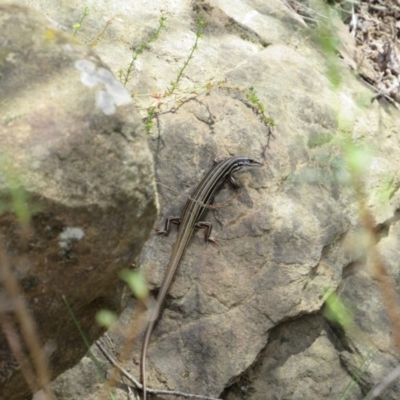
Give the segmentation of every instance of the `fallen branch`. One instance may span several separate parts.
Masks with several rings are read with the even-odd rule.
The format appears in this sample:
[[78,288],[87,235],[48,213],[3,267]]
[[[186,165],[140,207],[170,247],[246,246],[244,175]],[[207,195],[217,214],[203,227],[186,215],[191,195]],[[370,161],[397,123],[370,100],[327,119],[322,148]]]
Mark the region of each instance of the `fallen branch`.
[[390,373],[378,384],[369,392],[367,396],[364,400],[371,400],[375,399],[382,394],[387,387],[396,380],[400,377],[400,366],[398,366]]
[[[142,389],[142,384],[137,380],[118,363],[113,355],[109,351],[100,341],[96,341],[97,346],[103,354],[113,366],[121,372],[126,378],[132,382],[137,389]],[[198,395],[187,393],[182,392],[178,391],[162,390],[147,388],[147,392],[159,395],[160,394],[178,396],[186,398],[194,398],[204,400],[222,400],[217,398]]]

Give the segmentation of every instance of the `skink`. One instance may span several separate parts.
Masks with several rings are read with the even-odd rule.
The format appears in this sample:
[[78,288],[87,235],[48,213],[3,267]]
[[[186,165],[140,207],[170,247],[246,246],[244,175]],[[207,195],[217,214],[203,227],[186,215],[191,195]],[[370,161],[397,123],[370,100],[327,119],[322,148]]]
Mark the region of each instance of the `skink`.
[[261,166],[261,163],[247,156],[236,156],[221,161],[212,167],[208,172],[187,201],[183,212],[180,218],[167,218],[164,230],[157,232],[161,234],[168,235],[171,227],[170,223],[179,224],[179,227],[175,243],[173,247],[170,259],[156,301],[154,308],[150,311],[151,315],[148,325],[146,329],[142,346],[141,361],[141,371],[143,396],[143,400],[147,399],[146,376],[146,355],[151,335],[157,319],[159,315],[165,299],[190,238],[195,228],[200,229],[205,229],[205,239],[209,241],[215,241],[211,236],[212,225],[210,223],[199,221],[211,202],[214,195],[217,190],[227,178],[234,186],[237,186],[232,174],[237,171],[243,168]]

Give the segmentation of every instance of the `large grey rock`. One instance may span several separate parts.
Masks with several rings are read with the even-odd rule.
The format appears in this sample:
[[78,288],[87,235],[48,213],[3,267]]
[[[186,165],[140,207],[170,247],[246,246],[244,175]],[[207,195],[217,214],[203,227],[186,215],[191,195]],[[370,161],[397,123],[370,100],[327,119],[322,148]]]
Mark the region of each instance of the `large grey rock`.
[[[76,36],[90,44],[111,20],[96,48],[115,73],[127,67],[132,58],[131,46],[138,48],[157,27],[160,16],[167,16],[167,26],[137,59],[127,86],[143,116],[150,105],[161,111],[151,135],[151,145],[155,154],[162,215],[179,215],[187,195],[211,165],[213,157],[247,153],[265,160],[265,168],[242,174],[243,189],[225,206],[207,214],[222,248],[206,246],[201,237],[193,238],[178,273],[149,349],[149,379],[151,386],[217,396],[222,392],[234,398],[274,398],[282,387],[287,398],[336,398],[359,371],[371,348],[381,351],[370,363],[349,398],[359,399],[398,362],[389,338],[390,328],[371,272],[352,273],[355,264],[364,268],[366,258],[359,222],[360,208],[347,166],[352,143],[363,149],[365,201],[375,220],[375,226],[391,234],[379,244],[381,252],[394,257],[386,264],[397,286],[398,267],[394,261],[399,239],[393,232],[399,206],[399,115],[397,110],[384,104],[368,102],[373,93],[356,79],[345,64],[327,54],[301,19],[281,1],[219,1],[133,3],[128,8],[125,2],[96,2]],[[340,289],[348,308],[360,309],[354,320],[377,344],[370,348],[371,342],[329,326],[322,316],[325,288]],[[139,262],[152,288],[159,288],[174,238],[152,237],[146,245]],[[81,3],[56,4],[43,0],[36,5],[68,30],[83,15]],[[66,391],[91,364],[85,359],[83,366],[77,366],[54,383],[59,398],[97,398],[88,388]],[[196,20],[201,11],[206,23],[203,35],[174,95],[166,99],[163,95],[187,58],[195,41]],[[251,107],[246,95],[253,86],[268,115],[276,121],[275,138],[265,152],[268,130]],[[134,301],[114,330],[115,352],[120,352],[124,329],[136,318],[137,305]],[[137,376],[141,341],[137,339],[133,354],[122,354],[134,361],[126,366]],[[337,71],[341,85],[331,85],[332,71]],[[226,188],[217,199],[218,204],[229,197],[231,192]]]
[[[39,340],[46,349],[52,378],[73,366],[86,351],[84,341],[67,310],[63,296],[69,304],[89,341],[98,337],[103,329],[96,324],[94,317],[98,310],[107,309],[120,312],[126,301],[118,272],[129,267],[148,236],[156,215],[152,160],[140,118],[133,109],[130,95],[94,52],[71,36],[58,30],[51,22],[35,11],[15,5],[0,5],[0,193],[1,203],[0,228],[2,263],[8,262],[17,278],[29,309],[37,326]],[[8,349],[4,335],[0,333],[0,398],[21,400],[30,392]],[[2,279],[0,283],[1,313],[13,313],[14,304]],[[30,215],[28,228],[24,209]]]
[[355,389],[344,398],[354,400],[362,398],[361,392],[353,378],[347,374],[347,370],[343,367],[339,354],[343,349],[332,330],[326,323],[321,315],[311,315],[289,322],[281,324],[272,330],[269,342],[265,349],[261,352],[256,363],[241,380],[230,388],[225,398],[229,400],[254,399],[256,400],[273,399],[309,400],[338,399],[344,394],[347,386],[354,385]]

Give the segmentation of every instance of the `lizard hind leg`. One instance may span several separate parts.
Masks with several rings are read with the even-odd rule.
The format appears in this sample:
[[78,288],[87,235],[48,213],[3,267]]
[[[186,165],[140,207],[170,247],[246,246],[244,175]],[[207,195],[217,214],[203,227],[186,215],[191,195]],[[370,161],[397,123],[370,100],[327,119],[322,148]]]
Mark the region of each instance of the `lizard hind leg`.
[[179,226],[181,222],[181,218],[179,217],[167,217],[165,222],[164,229],[160,228],[156,228],[155,230],[155,234],[157,235],[164,236],[168,236],[171,230],[172,226],[172,224],[177,225]]

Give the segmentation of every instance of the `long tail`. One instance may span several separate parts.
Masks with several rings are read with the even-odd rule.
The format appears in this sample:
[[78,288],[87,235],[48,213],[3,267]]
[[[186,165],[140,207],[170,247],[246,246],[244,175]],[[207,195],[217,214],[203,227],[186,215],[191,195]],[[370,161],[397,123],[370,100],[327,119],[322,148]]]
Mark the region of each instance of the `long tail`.
[[[154,308],[150,313],[151,316],[147,326],[142,345],[141,362],[141,376],[142,382],[143,400],[147,399],[146,370],[146,355],[151,335],[155,325],[172,282],[176,271],[188,241],[187,238],[183,240],[177,240],[173,247],[171,259],[167,268],[167,271],[160,286],[160,290],[157,296]],[[178,235],[179,237],[179,230]]]
[[152,332],[156,321],[156,318],[152,318],[147,326],[143,342],[141,356],[141,375],[143,395],[143,400],[147,400],[147,393],[146,372],[146,358],[147,350]]

